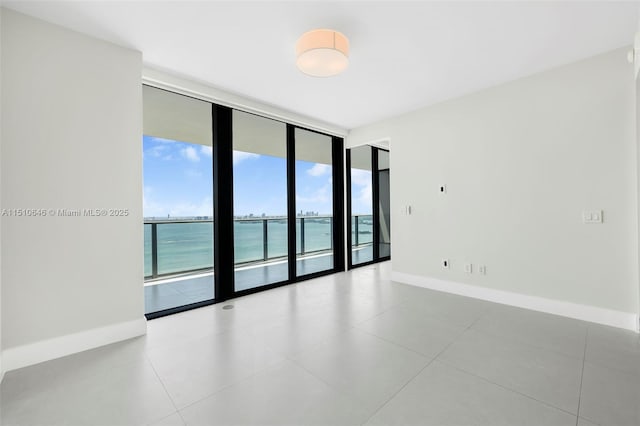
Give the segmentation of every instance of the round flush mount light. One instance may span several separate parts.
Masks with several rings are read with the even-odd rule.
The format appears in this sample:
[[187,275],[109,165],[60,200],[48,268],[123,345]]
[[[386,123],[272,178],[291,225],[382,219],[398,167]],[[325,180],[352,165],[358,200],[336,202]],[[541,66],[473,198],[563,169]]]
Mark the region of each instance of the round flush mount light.
[[300,37],[296,45],[297,60],[296,63],[298,68],[305,74],[316,77],[327,77],[336,75],[344,71],[348,65],[349,43],[347,38],[341,33],[337,31],[328,29],[317,29],[305,33]]

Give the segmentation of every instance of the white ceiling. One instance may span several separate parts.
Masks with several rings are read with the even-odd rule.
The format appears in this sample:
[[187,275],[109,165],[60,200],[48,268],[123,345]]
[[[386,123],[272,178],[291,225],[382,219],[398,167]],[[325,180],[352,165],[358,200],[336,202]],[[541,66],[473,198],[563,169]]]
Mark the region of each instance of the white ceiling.
[[[232,1],[97,2],[93,1],[58,2],[4,2],[3,6],[103,39],[142,51],[146,65],[174,72],[217,87],[346,128],[352,128],[468,93],[631,44],[638,27],[638,2],[396,2],[312,2]],[[303,32],[319,27],[338,29],[349,38],[351,45],[350,65],[344,75],[323,79],[309,77],[296,70],[294,53],[296,40]]]

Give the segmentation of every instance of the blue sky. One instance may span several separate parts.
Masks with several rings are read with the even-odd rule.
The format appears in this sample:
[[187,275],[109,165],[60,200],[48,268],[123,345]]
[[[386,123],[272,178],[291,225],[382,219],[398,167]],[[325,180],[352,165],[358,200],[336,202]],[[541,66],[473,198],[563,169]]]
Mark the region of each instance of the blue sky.
[[[210,147],[145,136],[143,140],[144,176],[144,198],[143,203],[144,217],[213,216],[212,191],[212,152]],[[287,206],[286,193],[286,159],[263,155],[234,151],[234,215],[285,215]],[[296,211],[311,211],[327,214],[332,214],[332,183],[330,166],[317,163],[296,161]],[[370,213],[370,189],[370,171],[368,179],[364,176],[357,176],[353,179],[354,197],[354,213]]]

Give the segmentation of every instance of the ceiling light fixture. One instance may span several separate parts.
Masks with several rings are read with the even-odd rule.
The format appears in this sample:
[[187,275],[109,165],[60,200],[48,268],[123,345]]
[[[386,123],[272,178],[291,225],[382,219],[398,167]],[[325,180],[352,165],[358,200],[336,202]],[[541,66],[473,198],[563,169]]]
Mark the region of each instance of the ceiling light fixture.
[[299,38],[296,47],[297,59],[296,63],[298,68],[305,74],[316,77],[327,77],[337,75],[346,69],[348,65],[349,43],[347,38],[341,33],[337,31],[328,29],[317,29],[305,33]]

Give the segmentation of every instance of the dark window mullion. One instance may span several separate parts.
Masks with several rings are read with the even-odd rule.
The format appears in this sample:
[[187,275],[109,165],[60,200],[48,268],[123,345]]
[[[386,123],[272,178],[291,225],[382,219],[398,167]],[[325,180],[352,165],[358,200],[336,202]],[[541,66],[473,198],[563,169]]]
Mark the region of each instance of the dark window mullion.
[[213,159],[214,211],[214,242],[215,300],[222,301],[232,298],[234,291],[234,250],[228,248],[233,246],[234,239],[233,228],[234,223],[233,216],[233,158],[232,135],[232,108],[212,104],[213,130]]
[[[353,268],[353,262],[352,258],[353,254],[352,248],[353,240],[352,234],[353,230],[352,219],[353,212],[352,211],[352,203],[351,196],[352,198],[351,177],[351,149],[347,149],[346,152],[346,192],[347,196],[346,201],[347,229],[346,236],[347,245],[346,243],[347,257],[347,266],[349,270]],[[356,224],[356,231],[357,229],[357,222]],[[357,240],[357,234],[356,236],[356,242]]]
[[333,186],[333,244],[334,250],[333,254],[334,260],[334,271],[345,271],[345,266],[344,259],[345,255],[344,246],[344,159],[344,142],[343,138],[333,136],[332,139],[332,168],[333,172],[332,176]]
[[295,182],[295,127],[287,123],[286,128],[287,172],[287,193],[288,239],[288,263],[289,281],[293,282],[296,278],[297,271],[296,246],[296,204],[295,199],[296,195]]
[[379,187],[378,164],[378,149],[374,147],[371,147],[372,153],[371,157],[372,161],[372,204],[373,238],[373,260],[375,261],[379,259],[379,245],[380,241],[379,234],[380,230],[379,198]]

